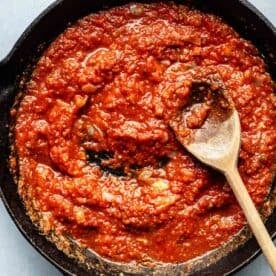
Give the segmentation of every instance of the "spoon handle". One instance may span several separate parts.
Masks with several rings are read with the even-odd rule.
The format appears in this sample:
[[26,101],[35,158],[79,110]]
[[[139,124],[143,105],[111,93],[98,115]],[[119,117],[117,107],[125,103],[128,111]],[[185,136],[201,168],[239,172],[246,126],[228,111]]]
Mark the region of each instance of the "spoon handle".
[[233,168],[235,169],[230,169],[225,172],[225,175],[235,195],[237,200],[240,205],[249,224],[263,252],[266,257],[268,262],[275,276],[276,274],[276,249],[259,214],[245,186],[241,178],[237,168]]

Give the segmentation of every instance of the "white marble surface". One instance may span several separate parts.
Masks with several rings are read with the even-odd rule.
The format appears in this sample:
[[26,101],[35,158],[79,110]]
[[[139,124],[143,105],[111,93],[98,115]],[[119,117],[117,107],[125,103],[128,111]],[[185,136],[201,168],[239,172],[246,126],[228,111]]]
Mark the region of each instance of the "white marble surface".
[[[0,276],[38,276],[60,276],[61,273],[36,252],[21,235],[9,217],[0,199]],[[48,6],[54,0],[0,0],[0,60],[6,56],[20,35],[24,30],[40,12]],[[252,263],[240,271],[234,276],[271,276],[272,274],[262,254]],[[276,25],[276,0],[250,0],[260,11],[262,11],[271,22]]]

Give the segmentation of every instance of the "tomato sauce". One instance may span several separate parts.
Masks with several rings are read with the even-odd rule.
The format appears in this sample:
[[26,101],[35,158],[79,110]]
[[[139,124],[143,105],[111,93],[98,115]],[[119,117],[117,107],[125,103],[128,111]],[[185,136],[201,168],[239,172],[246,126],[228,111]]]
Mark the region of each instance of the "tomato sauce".
[[[153,4],[132,4],[89,15],[66,29],[47,49],[36,66],[16,114],[15,123],[15,144],[19,168],[19,191],[25,202],[45,221],[43,232],[70,235],[82,245],[94,250],[102,256],[118,261],[134,261],[155,260],[165,262],[182,262],[203,254],[224,244],[244,226],[245,220],[228,184],[221,174],[202,164],[185,151],[168,124],[188,102],[196,82],[214,72],[220,76],[239,113],[242,130],[242,143],[239,160],[239,171],[252,198],[257,206],[262,203],[268,192],[272,177],[272,164],[275,142],[275,114],[273,110],[273,83],[257,50],[251,43],[243,39],[219,18],[187,7],[173,4],[157,3]],[[194,112],[198,121],[205,113]]]

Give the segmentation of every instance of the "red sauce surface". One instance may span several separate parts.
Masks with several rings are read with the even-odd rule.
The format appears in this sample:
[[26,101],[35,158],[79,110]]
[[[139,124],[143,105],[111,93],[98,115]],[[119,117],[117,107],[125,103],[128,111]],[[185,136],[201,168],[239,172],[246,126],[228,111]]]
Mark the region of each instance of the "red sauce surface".
[[180,262],[193,258],[218,247],[227,241],[243,227],[245,220],[224,177],[217,172],[201,164],[183,149],[169,126],[169,122],[188,102],[194,81],[214,72],[220,76],[240,115],[242,130],[242,143],[239,161],[239,170],[251,196],[256,204],[261,204],[267,194],[272,177],[272,163],[275,141],[272,89],[272,81],[255,47],[249,42],[239,37],[237,33],[218,18],[183,6],[161,4],[133,4],[90,15],[80,20],[69,28],[55,40],[42,56],[36,67],[17,112],[15,128],[15,145],[19,160],[20,181],[19,191],[25,200],[31,200],[32,207],[48,222],[45,233],[53,230],[61,234],[69,234],[83,245],[93,249],[101,255],[117,261],[140,261],[150,259],[167,262]]

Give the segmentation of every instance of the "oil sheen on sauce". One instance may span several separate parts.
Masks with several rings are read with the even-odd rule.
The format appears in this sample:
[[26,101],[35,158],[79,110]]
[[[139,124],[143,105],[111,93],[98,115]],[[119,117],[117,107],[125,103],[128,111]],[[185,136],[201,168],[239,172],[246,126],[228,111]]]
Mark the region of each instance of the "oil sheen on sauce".
[[[53,42],[40,59],[33,73],[16,114],[14,136],[20,176],[19,191],[28,208],[40,215],[44,234],[52,232],[70,235],[84,246],[94,250],[103,256],[116,261],[140,261],[149,259],[166,262],[182,262],[203,254],[224,244],[244,226],[245,220],[229,186],[223,176],[200,163],[187,153],[177,140],[168,123],[188,104],[195,82],[214,73],[219,76],[232,99],[240,117],[242,130],[242,142],[239,160],[239,171],[252,198],[257,205],[261,204],[268,192],[272,177],[272,164],[275,141],[275,114],[273,110],[272,81],[258,52],[252,44],[242,38],[219,18],[187,7],[170,4],[159,3],[155,4],[132,4],[89,15],[68,28]],[[192,127],[203,121],[207,111],[200,108],[189,115],[189,123]]]

